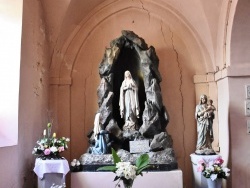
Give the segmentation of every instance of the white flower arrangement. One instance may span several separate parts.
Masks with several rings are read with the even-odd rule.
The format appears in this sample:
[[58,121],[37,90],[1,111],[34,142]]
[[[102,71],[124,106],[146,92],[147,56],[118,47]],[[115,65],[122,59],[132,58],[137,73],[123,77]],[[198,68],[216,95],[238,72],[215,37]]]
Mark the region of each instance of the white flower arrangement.
[[122,180],[124,184],[126,181],[127,183],[129,182],[132,184],[137,175],[141,175],[142,177],[142,171],[150,167],[149,162],[149,155],[147,154],[143,154],[136,160],[136,164],[134,165],[133,165],[129,162],[125,162],[121,161],[121,158],[117,155],[116,151],[112,148],[112,155],[114,163],[114,166],[104,166],[97,169],[97,171],[111,171],[115,173],[116,175],[114,179],[114,181],[119,180],[116,186],[118,185],[120,180]]
[[76,159],[73,159],[72,163],[71,161],[71,166],[74,167],[80,166],[80,161]]
[[74,158],[70,164],[71,168],[71,171],[76,172],[81,170],[81,165],[79,160],[75,159]]
[[136,177],[136,173],[137,167],[133,165],[132,166],[130,162],[118,162],[116,165],[117,171],[116,169],[116,173],[115,171],[117,177],[123,177],[127,179],[132,179],[133,181]]

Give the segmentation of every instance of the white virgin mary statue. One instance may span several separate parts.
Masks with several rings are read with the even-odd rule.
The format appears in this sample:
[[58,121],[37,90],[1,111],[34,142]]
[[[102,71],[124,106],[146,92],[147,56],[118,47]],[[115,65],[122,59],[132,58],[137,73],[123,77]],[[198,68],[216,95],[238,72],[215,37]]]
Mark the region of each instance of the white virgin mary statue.
[[138,88],[135,81],[133,79],[130,72],[129,71],[125,71],[124,76],[124,80],[122,83],[120,90],[120,101],[119,99],[120,113],[121,117],[124,118],[125,122],[124,127],[123,125],[123,130],[135,130],[135,129],[137,122],[137,118],[139,118],[139,111],[138,92]]

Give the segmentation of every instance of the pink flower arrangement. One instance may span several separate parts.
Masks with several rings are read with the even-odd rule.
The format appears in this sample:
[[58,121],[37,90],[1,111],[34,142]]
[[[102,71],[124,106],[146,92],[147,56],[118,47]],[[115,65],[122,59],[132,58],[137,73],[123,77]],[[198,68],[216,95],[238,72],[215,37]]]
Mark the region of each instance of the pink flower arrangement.
[[61,138],[56,138],[56,133],[53,133],[52,137],[50,136],[51,132],[52,124],[50,123],[49,122],[47,126],[48,130],[44,129],[43,134],[43,138],[37,141],[37,145],[39,146],[35,146],[32,152],[32,154],[37,155],[41,158],[43,159],[60,158],[59,153],[65,151],[68,147],[67,143],[71,140],[68,138],[63,137]]
[[197,171],[202,173],[205,178],[209,178],[213,181],[217,179],[218,178],[222,178],[227,179],[227,178],[230,174],[230,169],[229,169],[226,167],[222,167],[222,165],[224,162],[224,160],[220,157],[219,157],[214,160],[210,161],[205,161],[204,159],[199,161],[198,160],[198,164]]

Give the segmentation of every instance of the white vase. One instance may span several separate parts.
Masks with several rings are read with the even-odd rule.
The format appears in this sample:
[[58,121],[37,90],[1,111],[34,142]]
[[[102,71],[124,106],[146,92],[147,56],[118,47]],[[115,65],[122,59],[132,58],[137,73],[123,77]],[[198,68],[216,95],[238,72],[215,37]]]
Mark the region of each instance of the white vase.
[[207,178],[207,182],[208,188],[221,188],[222,186],[222,179],[217,179],[213,181],[209,178]]

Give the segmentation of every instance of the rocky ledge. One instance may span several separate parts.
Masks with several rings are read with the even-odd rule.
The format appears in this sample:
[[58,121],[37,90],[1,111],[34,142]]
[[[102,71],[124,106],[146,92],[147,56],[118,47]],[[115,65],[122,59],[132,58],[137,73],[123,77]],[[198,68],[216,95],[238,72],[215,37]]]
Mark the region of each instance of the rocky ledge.
[[[148,169],[148,171],[167,171],[174,170],[178,168],[178,165],[174,155],[174,149],[170,148],[163,149],[165,150],[154,152],[150,152],[148,153],[150,160],[151,168]],[[112,155],[110,154],[97,155],[93,154],[86,153],[81,156],[79,160],[81,164],[81,171],[96,171],[97,168],[108,165],[112,165],[113,163]],[[142,154],[132,154],[125,150],[121,149],[117,151],[118,156],[120,157],[122,161],[128,161],[135,165],[135,163],[136,159]]]

